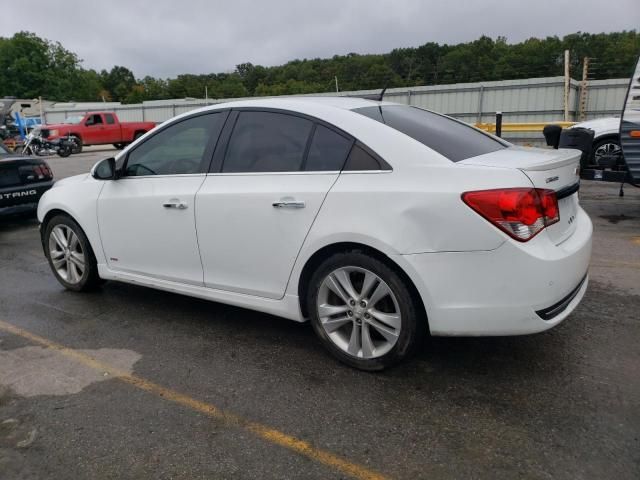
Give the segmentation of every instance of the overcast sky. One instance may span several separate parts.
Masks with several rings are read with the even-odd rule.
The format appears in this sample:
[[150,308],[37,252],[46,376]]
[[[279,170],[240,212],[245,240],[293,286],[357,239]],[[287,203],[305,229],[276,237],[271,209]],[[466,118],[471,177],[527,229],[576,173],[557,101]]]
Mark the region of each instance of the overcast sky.
[[131,68],[138,79],[146,75],[168,77],[183,73],[215,73],[233,70],[236,64],[247,62],[264,65],[277,65],[296,58],[330,57],[335,54],[358,53],[384,53],[396,47],[418,46],[427,42],[455,43],[473,40],[484,34],[494,37],[505,36],[511,43],[534,36],[561,35],[578,31],[597,33],[640,28],[640,0],[539,0],[532,2],[513,0],[258,0],[98,0],[66,0],[62,2],[35,0],[3,2],[0,23],[0,36],[10,36],[17,31],[27,30],[47,39],[58,41],[81,57],[86,68],[109,69],[115,64]]

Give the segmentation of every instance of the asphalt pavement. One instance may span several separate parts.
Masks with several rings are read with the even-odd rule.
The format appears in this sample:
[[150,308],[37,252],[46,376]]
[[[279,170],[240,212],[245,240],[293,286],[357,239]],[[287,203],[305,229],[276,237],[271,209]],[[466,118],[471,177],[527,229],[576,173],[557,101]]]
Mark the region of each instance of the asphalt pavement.
[[[0,479],[50,479],[370,478],[443,479],[447,478],[640,479],[640,190],[628,186],[620,198],[617,185],[583,182],[580,200],[596,225],[590,287],[581,305],[561,326],[539,335],[507,338],[431,338],[413,360],[379,374],[363,373],[337,363],[321,348],[310,327],[260,313],[125,284],[108,282],[97,292],[82,294],[65,291],[53,278],[41,250],[36,219],[21,217],[0,220]],[[92,164],[117,152],[95,147],[80,155],[49,160],[57,178],[88,171]]]

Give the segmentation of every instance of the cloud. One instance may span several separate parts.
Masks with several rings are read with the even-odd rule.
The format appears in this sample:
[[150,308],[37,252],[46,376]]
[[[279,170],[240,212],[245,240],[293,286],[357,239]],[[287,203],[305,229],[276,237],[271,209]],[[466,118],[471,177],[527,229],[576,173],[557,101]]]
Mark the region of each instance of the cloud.
[[83,58],[85,67],[99,70],[120,64],[132,69],[137,77],[148,75],[166,77],[184,73],[204,73],[232,71],[238,63],[248,62],[273,66],[297,58],[331,57],[335,54],[358,53],[383,53],[397,47],[417,46],[428,42],[455,43],[473,40],[484,34],[494,37],[505,36],[511,43],[533,36],[561,35],[578,31],[591,32],[629,30],[640,26],[640,3],[636,0],[583,0],[579,3],[566,0],[523,2],[503,0],[464,1],[378,0],[325,0],[318,2],[295,0],[234,1],[180,0],[113,0],[106,2],[66,0],[62,9],[56,2],[38,2],[26,13],[22,2],[11,2],[3,7],[3,17],[21,20],[3,23],[0,36],[9,36],[20,30],[31,31],[42,37],[60,42]]

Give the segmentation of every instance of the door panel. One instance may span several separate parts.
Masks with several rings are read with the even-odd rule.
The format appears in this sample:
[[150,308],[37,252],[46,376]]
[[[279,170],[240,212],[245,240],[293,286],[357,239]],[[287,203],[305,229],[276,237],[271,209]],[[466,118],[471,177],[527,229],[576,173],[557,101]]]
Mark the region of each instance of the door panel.
[[277,299],[282,298],[297,255],[327,193],[338,177],[338,173],[300,173],[278,174],[214,174],[207,177],[196,197],[196,222],[201,255],[204,271],[204,282],[207,287]]
[[103,121],[104,129],[102,133],[101,143],[118,143],[122,141],[122,137],[120,129],[120,125],[115,121],[115,117],[111,114],[108,113],[103,115]]
[[109,268],[192,284],[203,285],[202,265],[200,259],[194,221],[194,206],[195,194],[205,179],[204,175],[185,176],[124,178],[116,181],[106,181],[98,201],[98,219],[102,244]]
[[87,145],[100,143],[100,140],[102,136],[102,131],[104,128],[103,119],[100,114],[93,114],[88,116],[85,122],[85,127],[82,132],[82,139],[83,143]]

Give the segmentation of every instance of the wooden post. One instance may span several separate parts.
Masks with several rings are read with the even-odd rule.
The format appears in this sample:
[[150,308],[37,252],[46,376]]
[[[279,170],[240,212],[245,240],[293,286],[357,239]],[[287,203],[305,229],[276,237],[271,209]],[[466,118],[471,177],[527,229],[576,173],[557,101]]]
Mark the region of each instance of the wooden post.
[[564,114],[563,119],[565,122],[569,121],[569,104],[570,82],[570,70],[569,66],[570,56],[570,52],[567,48],[564,53]]
[[586,119],[587,100],[588,100],[587,94],[588,82],[589,57],[584,57],[583,62],[583,68],[581,86],[580,90],[579,113],[579,121],[585,121]]

